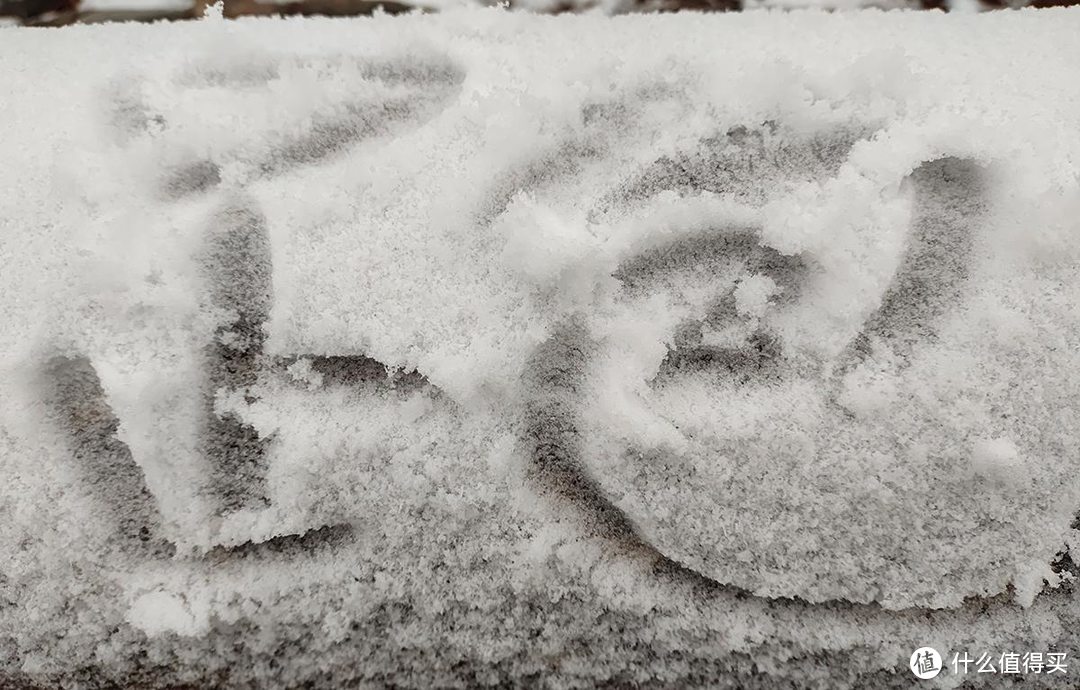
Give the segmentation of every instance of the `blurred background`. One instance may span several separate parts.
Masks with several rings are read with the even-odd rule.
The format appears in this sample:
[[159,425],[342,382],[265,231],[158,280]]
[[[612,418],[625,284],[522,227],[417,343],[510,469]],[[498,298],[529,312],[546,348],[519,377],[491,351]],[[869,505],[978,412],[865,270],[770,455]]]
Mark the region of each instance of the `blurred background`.
[[[253,15],[298,15],[353,16],[372,14],[378,8],[385,12],[434,11],[468,5],[504,5],[512,9],[544,13],[587,12],[618,14],[637,12],[668,12],[686,10],[726,12],[769,7],[791,9],[809,7],[838,10],[866,7],[974,12],[1035,7],[1080,5],[1080,0],[502,0],[322,0],[224,0],[224,15],[229,18]],[[46,26],[113,21],[185,20],[201,17],[211,0],[0,0],[0,23]]]

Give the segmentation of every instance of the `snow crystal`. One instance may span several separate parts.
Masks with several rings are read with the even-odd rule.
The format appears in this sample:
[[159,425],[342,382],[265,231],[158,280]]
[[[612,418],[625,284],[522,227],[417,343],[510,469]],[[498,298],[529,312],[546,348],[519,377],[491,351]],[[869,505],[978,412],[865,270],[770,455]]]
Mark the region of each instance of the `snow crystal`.
[[807,12],[704,16],[538,18],[492,10],[425,16],[4,29],[0,49],[0,156],[0,469],[0,683],[75,686],[86,681],[161,685],[500,685],[551,673],[561,685],[798,684],[826,673],[829,687],[888,685],[917,646],[941,651],[1076,648],[1077,610],[1066,552],[1080,495],[1080,263],[1080,12],[1065,10],[966,15]]

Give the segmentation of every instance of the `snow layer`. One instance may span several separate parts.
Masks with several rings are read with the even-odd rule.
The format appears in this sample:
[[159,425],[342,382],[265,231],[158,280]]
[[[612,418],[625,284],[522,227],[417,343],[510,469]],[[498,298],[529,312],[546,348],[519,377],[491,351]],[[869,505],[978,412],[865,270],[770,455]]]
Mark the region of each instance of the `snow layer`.
[[1071,646],[1076,602],[1055,561],[1075,535],[1069,526],[1080,500],[1078,327],[1080,323],[1080,12],[1069,10],[974,16],[788,13],[714,17],[538,18],[492,10],[350,21],[282,20],[1,30],[0,177],[0,465],[7,480],[0,496],[0,675],[44,683],[144,676],[151,683],[495,683],[547,674],[565,683],[680,682],[886,684],[915,647]]

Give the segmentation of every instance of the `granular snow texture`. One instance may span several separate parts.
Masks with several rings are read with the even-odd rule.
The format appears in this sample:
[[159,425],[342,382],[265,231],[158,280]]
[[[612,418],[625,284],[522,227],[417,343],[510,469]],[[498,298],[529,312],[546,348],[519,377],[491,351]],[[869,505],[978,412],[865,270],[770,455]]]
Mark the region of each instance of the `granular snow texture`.
[[[561,686],[906,687],[910,651],[928,644],[941,652],[1076,651],[1080,616],[1068,554],[1080,485],[1080,10],[1021,11],[979,16],[891,13],[541,18],[478,10],[425,16],[0,29],[0,315],[0,687],[146,687]],[[985,679],[943,673],[940,686]]]

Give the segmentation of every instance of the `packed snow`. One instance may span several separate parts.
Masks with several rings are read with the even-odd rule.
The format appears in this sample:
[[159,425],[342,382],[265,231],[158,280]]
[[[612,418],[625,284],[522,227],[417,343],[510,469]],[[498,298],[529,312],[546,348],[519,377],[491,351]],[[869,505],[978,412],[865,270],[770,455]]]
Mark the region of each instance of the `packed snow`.
[[0,260],[0,553],[0,682],[77,685],[91,679],[164,685],[495,684],[549,676],[566,685],[661,683],[902,685],[911,649],[1075,649],[1079,613],[1065,562],[1080,485],[1080,10],[1025,11],[976,16],[894,13],[542,18],[491,10],[355,20],[255,20],[0,30]]

